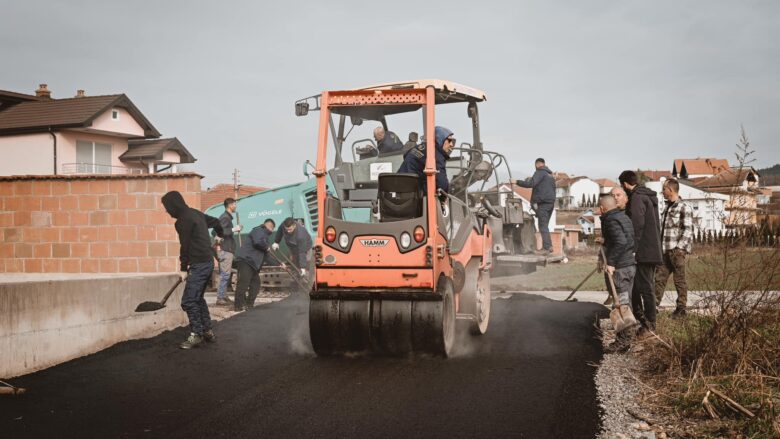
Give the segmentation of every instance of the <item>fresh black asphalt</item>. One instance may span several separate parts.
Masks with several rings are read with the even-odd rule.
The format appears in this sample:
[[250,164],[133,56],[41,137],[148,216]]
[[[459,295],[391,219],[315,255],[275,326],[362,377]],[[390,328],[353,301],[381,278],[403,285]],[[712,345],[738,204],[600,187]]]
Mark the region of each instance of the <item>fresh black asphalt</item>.
[[593,438],[599,430],[599,412],[594,381],[595,366],[603,354],[593,325],[598,315],[605,315],[605,308],[591,303],[567,303],[517,293],[509,298],[494,298],[490,327],[486,336],[459,336],[458,355],[449,359],[431,357],[385,358],[362,357],[320,358],[313,355],[308,341],[307,303],[299,297],[256,308],[215,325],[218,342],[192,351],[179,350],[178,343],[187,336],[184,327],[149,339],[125,342],[96,354],[12,380],[14,385],[28,388],[28,394],[20,398],[0,397],[0,437],[93,438],[371,438],[452,437]]

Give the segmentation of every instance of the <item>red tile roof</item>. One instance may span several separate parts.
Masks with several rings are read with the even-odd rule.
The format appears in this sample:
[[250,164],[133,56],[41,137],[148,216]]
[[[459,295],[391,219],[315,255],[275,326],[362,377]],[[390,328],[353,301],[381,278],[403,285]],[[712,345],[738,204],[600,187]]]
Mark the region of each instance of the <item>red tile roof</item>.
[[176,137],[171,138],[144,140],[132,140],[128,141],[128,150],[118,157],[121,161],[162,160],[164,152],[171,150],[178,153],[181,159],[181,163],[193,163],[197,160],[192,155]]
[[652,181],[660,181],[661,178],[672,178],[672,171],[654,170],[640,170],[639,172],[646,176]]
[[619,186],[618,183],[614,182],[614,181],[607,178],[600,178],[598,179],[594,179],[595,182],[599,184],[600,187],[615,187]]
[[759,175],[750,167],[739,169],[741,168],[728,168],[711,177],[704,178],[696,182],[695,186],[699,188],[705,188],[714,189],[741,186],[744,181],[752,174],[757,177]]
[[697,174],[715,174],[726,169],[729,169],[729,165],[728,161],[724,159],[708,158],[698,158],[694,159],[676,159],[674,162],[674,167],[679,177],[683,172],[684,168],[686,175]]
[[[235,198],[235,192],[232,184],[218,184],[202,192],[201,201],[202,210],[204,211],[213,206],[218,204],[222,204],[226,198]],[[239,188],[239,197],[242,197],[266,190],[268,188],[254,186],[242,185]]]

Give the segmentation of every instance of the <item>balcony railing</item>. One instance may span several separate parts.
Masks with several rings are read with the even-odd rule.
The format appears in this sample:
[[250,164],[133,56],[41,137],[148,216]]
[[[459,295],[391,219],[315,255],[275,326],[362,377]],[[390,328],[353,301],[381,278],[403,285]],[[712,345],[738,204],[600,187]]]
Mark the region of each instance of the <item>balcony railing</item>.
[[143,174],[144,170],[135,168],[89,163],[66,163],[62,165],[62,174],[68,175],[91,174],[127,175]]

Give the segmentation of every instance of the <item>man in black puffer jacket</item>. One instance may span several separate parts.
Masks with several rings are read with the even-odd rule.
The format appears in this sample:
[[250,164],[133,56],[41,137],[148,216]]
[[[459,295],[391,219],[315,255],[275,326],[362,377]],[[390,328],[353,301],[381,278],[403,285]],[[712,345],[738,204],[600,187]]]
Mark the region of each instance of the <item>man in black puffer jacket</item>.
[[[618,208],[616,200],[612,195],[603,195],[598,202],[602,212],[600,219],[603,241],[605,261],[605,276],[612,276],[620,306],[624,305],[631,306],[631,298],[636,272],[636,264],[634,256],[635,243],[633,226],[630,219]],[[606,348],[610,353],[625,352],[630,346],[632,333],[624,330],[616,335],[616,341]],[[611,286],[608,279],[606,288],[611,291]]]
[[632,221],[635,232],[637,272],[632,293],[633,311],[637,319],[642,325],[645,330],[655,330],[656,320],[656,307],[654,277],[655,267],[663,263],[661,245],[657,193],[639,184],[638,177],[634,171],[626,170],[620,174],[619,179],[621,185],[628,195],[628,202],[626,206],[626,213]]
[[615,285],[621,305],[630,305],[636,269],[636,263],[634,255],[635,242],[633,226],[630,219],[618,208],[615,198],[611,195],[605,195],[600,198],[599,203],[603,213],[600,218],[604,249],[606,258],[605,269],[609,275],[613,276]]
[[211,321],[204,295],[207,284],[211,277],[214,265],[214,258],[208,229],[213,228],[219,238],[223,236],[222,228],[218,219],[207,215],[187,205],[179,191],[172,191],[165,194],[162,198],[162,203],[169,215],[176,219],[175,228],[178,234],[180,243],[180,267],[182,280],[186,280],[181,302],[181,307],[187,314],[190,323],[191,333],[187,340],[179,346],[183,349],[190,349],[197,346],[204,340],[212,342],[216,340],[211,327]]

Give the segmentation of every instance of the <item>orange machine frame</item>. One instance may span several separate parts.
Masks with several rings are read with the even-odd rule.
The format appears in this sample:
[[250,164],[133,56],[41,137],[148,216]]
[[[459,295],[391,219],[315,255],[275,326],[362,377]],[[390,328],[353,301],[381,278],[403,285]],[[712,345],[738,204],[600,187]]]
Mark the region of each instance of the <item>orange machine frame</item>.
[[[427,181],[427,246],[433,247],[432,272],[432,283],[429,287],[435,290],[440,274],[451,275],[452,268],[445,252],[446,240],[438,231],[437,222],[437,202],[435,178],[436,171],[435,158],[435,93],[433,86],[423,89],[377,90],[326,91],[321,94],[321,103],[317,158],[314,173],[317,180],[317,196],[319,223],[316,240],[316,244],[324,249],[323,241],[327,223],[325,206],[326,194],[327,158],[329,123],[332,107],[367,105],[423,105],[425,113],[426,147],[427,151],[424,171]],[[337,281],[337,273],[327,273],[322,272],[322,280],[318,274],[318,281]],[[361,269],[376,275],[376,270],[366,267]],[[354,271],[347,276],[353,276],[352,282],[357,280]],[[388,284],[388,287],[399,286]],[[424,269],[430,270],[431,266]]]

